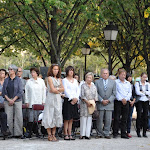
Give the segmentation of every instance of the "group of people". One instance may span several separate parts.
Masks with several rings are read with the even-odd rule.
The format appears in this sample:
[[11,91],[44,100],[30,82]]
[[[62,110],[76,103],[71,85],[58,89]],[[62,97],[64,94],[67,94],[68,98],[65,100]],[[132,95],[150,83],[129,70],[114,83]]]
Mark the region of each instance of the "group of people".
[[[30,71],[32,78],[28,79],[27,81],[22,78],[22,68],[18,68],[14,65],[10,65],[8,69],[9,75],[6,79],[6,70],[0,68],[0,104],[4,103],[4,109],[0,108],[1,129],[4,135],[12,134],[10,136],[22,137],[23,118],[22,109],[22,103],[25,103],[27,109],[28,121],[28,129],[31,137],[32,135],[33,124],[35,117],[35,114],[32,108],[33,104],[40,104],[44,105],[42,124],[47,131],[49,141],[58,141],[56,134],[56,128],[64,127],[64,140],[75,140],[75,138],[72,134],[72,126],[74,118],[80,118],[80,139],[90,139],[92,123],[92,113],[97,112],[96,124],[97,138],[103,138],[109,139],[111,138],[110,131],[112,126],[113,132],[113,138],[117,138],[119,134],[118,131],[121,130],[121,138],[129,139],[133,136],[130,133],[133,109],[136,105],[137,116],[136,123],[136,128],[137,136],[141,137],[140,131],[143,129],[143,137],[147,137],[146,132],[148,128],[149,96],[150,98],[150,85],[147,81],[147,74],[142,72],[140,81],[133,84],[132,79],[132,75],[128,73],[123,69],[118,69],[118,77],[110,76],[108,69],[102,69],[100,78],[98,80],[94,80],[94,74],[91,72],[86,72],[84,80],[80,82],[75,79],[75,69],[71,66],[66,67],[66,77],[61,80],[61,69],[58,64],[53,64],[49,67],[46,80],[45,81],[39,77],[39,68],[31,68]],[[8,124],[10,133],[7,130],[6,124]],[[38,117],[37,113],[36,117]]]

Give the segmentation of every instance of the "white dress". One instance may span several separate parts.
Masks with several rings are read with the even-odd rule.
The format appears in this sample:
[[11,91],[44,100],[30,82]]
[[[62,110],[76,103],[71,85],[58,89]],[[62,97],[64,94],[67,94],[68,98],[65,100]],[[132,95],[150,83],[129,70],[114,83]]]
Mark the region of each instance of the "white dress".
[[[42,124],[45,128],[46,129],[48,128],[61,127],[63,122],[62,115],[62,100],[60,94],[58,94],[50,93],[50,87],[48,83],[47,85],[48,91],[45,104],[44,108],[44,112],[43,117]],[[55,88],[60,87],[60,79],[56,79],[53,77],[51,77],[52,79],[53,84]]]

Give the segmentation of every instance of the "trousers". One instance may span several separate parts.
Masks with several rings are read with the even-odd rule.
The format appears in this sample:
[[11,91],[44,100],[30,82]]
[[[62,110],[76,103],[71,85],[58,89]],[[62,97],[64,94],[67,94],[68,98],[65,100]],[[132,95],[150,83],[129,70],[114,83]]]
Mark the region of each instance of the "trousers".
[[80,135],[83,136],[90,137],[91,128],[92,124],[92,117],[91,116],[89,117],[82,116],[81,118],[80,116]]
[[4,104],[5,112],[7,115],[7,121],[9,128],[10,131],[12,136],[21,136],[22,134],[23,121],[22,108],[22,101],[15,102],[13,106],[9,106],[9,102],[7,101],[5,101]]

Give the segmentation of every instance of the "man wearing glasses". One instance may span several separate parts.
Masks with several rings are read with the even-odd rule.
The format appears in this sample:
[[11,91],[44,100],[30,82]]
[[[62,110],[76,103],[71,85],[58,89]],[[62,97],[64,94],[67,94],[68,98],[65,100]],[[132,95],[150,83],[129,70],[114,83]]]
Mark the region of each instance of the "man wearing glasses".
[[21,80],[23,87],[23,99],[22,103],[24,104],[25,94],[25,90],[26,80],[22,78],[23,70],[21,67],[19,67],[17,73],[17,75]]

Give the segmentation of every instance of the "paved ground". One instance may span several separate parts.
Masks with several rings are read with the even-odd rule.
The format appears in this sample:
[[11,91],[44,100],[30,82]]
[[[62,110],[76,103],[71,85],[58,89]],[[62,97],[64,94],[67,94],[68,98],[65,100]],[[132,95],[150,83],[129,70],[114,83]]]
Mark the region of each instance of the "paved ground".
[[137,137],[135,132],[133,128],[132,132],[133,138],[129,139],[122,139],[119,137],[116,139],[95,139],[94,137],[90,140],[81,140],[77,139],[74,141],[65,141],[62,139],[59,140],[59,142],[50,142],[46,140],[48,139],[36,139],[38,138],[30,139],[8,139],[4,140],[0,139],[0,150],[150,150],[150,132],[147,133],[147,134],[149,138],[139,138]]

